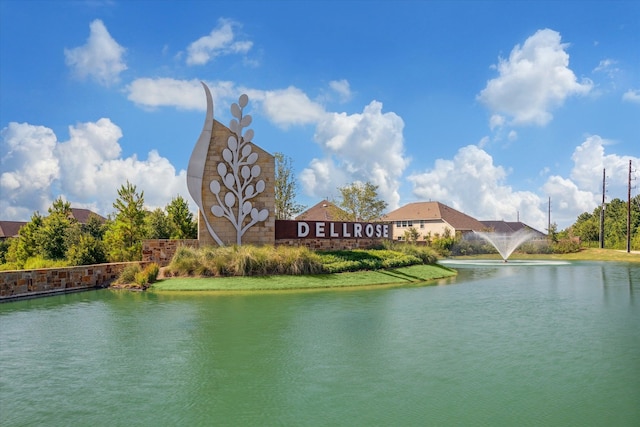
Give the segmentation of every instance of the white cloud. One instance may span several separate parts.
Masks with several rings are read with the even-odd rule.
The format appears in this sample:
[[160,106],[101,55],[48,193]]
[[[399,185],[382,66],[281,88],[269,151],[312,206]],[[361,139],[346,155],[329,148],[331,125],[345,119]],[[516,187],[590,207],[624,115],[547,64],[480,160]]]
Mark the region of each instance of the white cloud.
[[70,49],[64,50],[67,65],[81,78],[91,77],[100,84],[106,86],[118,82],[120,73],[128,68],[123,59],[125,48],[119,45],[111,36],[101,20],[94,20],[90,25],[90,35],[85,45]]
[[[195,79],[191,80],[178,80],[170,78],[140,78],[135,80],[130,84],[126,88],[129,100],[141,106],[151,108],[167,106],[172,106],[181,109],[206,111],[206,100],[203,88],[199,80]],[[237,96],[237,90],[232,82],[226,81],[219,81],[207,84],[211,91],[214,103],[216,105],[224,100]]]
[[[592,87],[591,81],[578,82],[576,76],[569,67],[569,56],[565,50],[568,45],[561,42],[560,33],[549,29],[538,31],[526,40],[522,46],[516,45],[511,52],[508,59],[500,58],[497,67],[500,76],[487,82],[487,86],[478,94],[478,99],[483,103],[495,114],[511,116],[513,125],[546,125],[552,118],[551,111],[564,103],[565,99],[573,95],[582,95],[588,93]],[[490,126],[494,127],[499,124],[492,118]]]
[[313,160],[309,166],[302,173],[300,179],[307,195],[325,197],[329,194],[335,194],[336,188],[356,181],[367,182],[377,185],[380,197],[388,203],[390,209],[398,208],[400,179],[409,162],[404,153],[404,144],[403,133],[404,123],[401,118],[394,113],[382,113],[382,103],[373,100],[360,114],[326,113],[318,124],[314,138],[324,151],[326,158]]
[[498,220],[515,221],[519,213],[520,220],[535,228],[542,230],[546,228],[545,215],[541,207],[542,200],[535,193],[527,191],[516,191],[506,184],[507,173],[503,167],[494,165],[492,157],[485,151],[474,145],[469,145],[458,150],[452,160],[437,159],[433,168],[424,172],[411,175],[407,178],[413,185],[413,194],[423,200],[432,200],[441,202],[481,220]]
[[2,196],[0,200],[0,218],[7,219],[28,219],[33,211],[38,210],[44,213],[51,202],[50,189],[50,184],[59,177],[61,166],[55,153],[56,137],[52,130],[41,126],[34,126],[12,122],[0,132],[0,150],[3,154],[0,163],[0,187]]
[[301,125],[314,124],[321,120],[326,113],[323,106],[315,102],[311,101],[305,93],[299,89],[294,87],[288,87],[287,89],[270,91],[247,91],[250,98],[260,106],[268,119],[278,126],[285,129],[292,125]]
[[[370,182],[378,186],[379,195],[393,208],[398,207],[400,179],[409,161],[404,155],[403,129],[404,124],[401,118],[393,113],[382,113],[382,103],[374,101],[365,107],[362,114],[331,113],[326,111],[323,105],[313,101],[301,90],[293,86],[285,89],[267,91],[235,87],[229,82],[220,82],[209,85],[214,99],[214,105],[236,99],[238,93],[243,92],[249,95],[257,114],[264,114],[268,120],[283,129],[298,125],[308,125],[317,126],[314,138],[324,151],[325,157],[321,159],[313,159],[301,175],[300,179],[308,196],[325,197],[335,193],[337,187],[357,181]],[[197,80],[183,81],[171,79],[138,79],[128,86],[129,99],[145,107],[168,106],[172,105],[182,108],[205,109],[203,89]],[[346,94],[348,84],[339,82],[334,86]]]
[[586,137],[584,142],[575,148],[572,158],[574,164],[570,174],[570,180],[559,176],[551,176],[544,185],[542,190],[552,198],[552,212],[553,222],[562,223],[564,227],[571,225],[582,212],[591,212],[601,203],[602,198],[603,170],[606,170],[606,201],[616,198],[626,200],[629,162],[631,160],[633,164],[639,164],[640,158],[629,156],[621,156],[614,154],[605,154],[605,146],[614,145],[612,141],[604,139],[597,135]]
[[[596,135],[587,137],[583,143],[576,147],[572,156],[573,166],[569,178],[556,175],[549,176],[537,194],[529,191],[516,191],[507,184],[508,173],[502,166],[494,165],[492,157],[479,147],[472,145],[461,148],[451,160],[437,159],[432,168],[422,173],[413,174],[407,178],[413,185],[413,194],[423,200],[437,200],[481,220],[496,219],[515,220],[517,211],[522,221],[542,231],[546,230],[548,222],[548,201],[551,197],[551,221],[563,229],[571,225],[582,212],[591,212],[597,207],[602,196],[602,175],[605,168],[607,179],[607,200],[614,198],[625,199],[629,161],[640,165],[640,158],[605,153],[605,147],[614,144]],[[550,169],[545,168],[540,175],[546,175]]]
[[499,128],[505,125],[506,121],[506,119],[503,115],[497,114],[493,114],[490,119],[489,124],[490,129],[493,130],[496,128]]
[[0,186],[3,196],[0,202],[0,217],[9,220],[27,220],[34,211],[46,212],[55,198],[61,195],[75,207],[87,207],[103,215],[113,212],[112,203],[117,199],[117,189],[128,180],[137,186],[138,191],[144,191],[145,204],[148,208],[163,207],[178,193],[188,200],[185,171],[177,172],[168,160],[160,156],[155,150],[150,152],[146,160],[138,160],[137,156],[120,158],[121,148],[118,141],[122,136],[120,128],[108,119],[104,118],[94,123],[82,123],[69,127],[70,137],[69,141],[59,142],[52,130],[42,126],[36,126],[25,123],[11,123],[0,132],[3,156],[0,165]]
[[597,196],[593,193],[580,188],[576,183],[569,179],[555,175],[549,177],[541,189],[547,197],[551,199],[551,222],[558,224],[560,229],[564,229],[574,223],[579,215],[584,212],[591,212],[597,205]]
[[579,187],[585,190],[595,193],[602,193],[602,182],[603,170],[606,170],[606,175],[608,183],[608,188],[611,194],[619,194],[612,197],[624,197],[621,195],[627,193],[621,190],[626,187],[628,180],[628,164],[630,159],[637,166],[640,162],[640,158],[629,156],[621,156],[614,154],[605,154],[605,147],[614,144],[612,141],[604,139],[597,135],[587,137],[585,141],[575,149],[572,158],[574,166],[571,172],[571,179],[576,182]]
[[617,61],[610,59],[605,59],[600,61],[598,65],[594,70],[596,72],[605,72],[609,74],[619,71],[619,69],[615,66],[617,63]]
[[629,90],[623,94],[623,100],[626,101],[634,103],[639,103],[640,105],[640,90],[637,90],[631,89]]
[[340,80],[336,80],[329,83],[329,87],[336,93],[339,95],[341,102],[347,102],[351,99],[352,95],[349,82],[344,79]]
[[188,65],[204,65],[218,56],[232,54],[240,54],[247,53],[253,46],[253,42],[245,40],[238,41],[234,32],[234,28],[238,28],[239,24],[233,21],[220,18],[217,25],[209,35],[200,38],[189,45],[187,49],[188,54],[186,61]]

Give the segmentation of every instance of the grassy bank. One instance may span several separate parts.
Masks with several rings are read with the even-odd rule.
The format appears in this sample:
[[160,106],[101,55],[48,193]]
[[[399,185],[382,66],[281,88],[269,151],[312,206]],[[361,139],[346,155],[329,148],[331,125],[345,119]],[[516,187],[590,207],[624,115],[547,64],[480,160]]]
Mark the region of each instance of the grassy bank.
[[375,285],[398,285],[432,281],[456,275],[455,271],[440,265],[434,264],[430,265],[417,265],[385,270],[294,276],[288,275],[227,277],[180,277],[164,279],[157,282],[151,287],[151,291],[238,291],[261,290],[284,290],[322,288],[340,288]]
[[[529,254],[513,253],[510,259],[518,260],[555,260],[578,261],[605,261],[628,262],[636,262],[640,263],[640,253],[627,253],[623,251],[611,249],[607,249],[587,248],[575,253],[561,254]],[[479,255],[469,256],[451,257],[454,259],[502,259],[497,253],[492,255]]]

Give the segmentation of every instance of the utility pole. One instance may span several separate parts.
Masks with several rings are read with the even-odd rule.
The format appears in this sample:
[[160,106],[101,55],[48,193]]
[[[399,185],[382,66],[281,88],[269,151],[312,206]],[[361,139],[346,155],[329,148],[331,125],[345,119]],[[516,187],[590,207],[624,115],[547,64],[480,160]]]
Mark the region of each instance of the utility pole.
[[600,249],[604,249],[604,221],[605,199],[605,193],[606,189],[605,187],[606,173],[606,169],[603,169],[603,180],[602,197],[602,201],[600,215],[600,228],[599,245]]
[[549,197],[548,200],[548,228],[547,226],[548,233],[550,236],[551,230],[551,197]]
[[630,253],[631,249],[631,182],[632,164],[632,160],[629,160],[628,184],[628,195],[627,218],[627,244],[626,249],[627,247],[627,253]]

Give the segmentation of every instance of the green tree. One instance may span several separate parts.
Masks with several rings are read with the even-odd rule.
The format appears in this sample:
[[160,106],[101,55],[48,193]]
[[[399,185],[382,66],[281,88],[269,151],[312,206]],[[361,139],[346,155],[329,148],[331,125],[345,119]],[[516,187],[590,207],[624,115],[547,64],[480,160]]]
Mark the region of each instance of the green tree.
[[13,239],[2,239],[4,240],[0,240],[0,264],[3,264],[7,262],[7,254],[11,245],[11,240]]
[[587,212],[584,212],[578,216],[577,220],[570,228],[570,232],[572,236],[579,237],[582,242],[598,242],[599,238],[599,216],[594,215]]
[[282,220],[291,219],[304,210],[306,207],[295,202],[298,186],[293,170],[291,158],[281,153],[275,153],[276,168],[275,173],[275,219]]
[[107,258],[103,242],[89,233],[84,232],[79,235],[77,240],[69,248],[66,255],[67,259],[71,265],[86,265],[103,263],[107,262]]
[[548,231],[548,239],[553,243],[557,243],[559,239],[558,234],[557,225],[556,223],[552,223],[547,231]]
[[108,256],[111,261],[128,261],[141,260],[142,240],[145,236],[145,225],[144,192],[138,193],[136,187],[128,181],[118,191],[118,199],[112,204],[116,211],[113,221],[109,223],[108,229],[105,233],[104,239],[108,252]]
[[[617,198],[610,201],[606,206],[604,217],[604,247],[614,249],[625,249],[627,236],[627,216],[628,206],[627,202]],[[600,208],[598,205],[591,214],[586,212],[579,215],[575,223],[570,228],[571,235],[580,237],[582,242],[595,242],[599,241],[600,231]],[[636,250],[640,248],[640,194],[631,199],[631,208],[630,237],[632,249]]]
[[409,229],[404,232],[404,239],[408,242],[415,244],[420,236],[419,232],[418,231],[415,227],[410,227]]
[[615,198],[606,205],[604,226],[605,232],[605,247],[608,248],[621,249],[626,247],[627,217],[627,202],[623,202],[622,200]]
[[388,204],[380,199],[377,192],[378,187],[368,182],[366,183],[356,182],[349,185],[338,188],[342,199],[337,204],[344,212],[336,212],[337,220],[352,221],[371,221],[378,220],[382,215]]
[[7,261],[15,262],[19,268],[23,268],[27,260],[32,257],[38,255],[39,249],[39,241],[40,229],[43,223],[43,218],[37,210],[32,216],[29,222],[20,228],[17,238],[10,246],[6,256]]
[[91,213],[87,219],[86,223],[81,225],[81,231],[90,235],[99,240],[103,238],[106,229],[105,225],[104,220],[97,215]]
[[77,222],[72,216],[72,212],[70,203],[65,201],[60,197],[53,202],[52,206],[48,209],[49,215],[43,219],[42,226],[39,231],[39,245],[41,249],[41,254],[45,259],[58,260],[65,259],[69,240],[69,230],[73,223]]
[[157,208],[150,212],[147,212],[145,217],[146,231],[145,237],[149,239],[167,239],[171,238],[174,227],[166,213],[163,209]]
[[167,205],[165,209],[168,215],[169,222],[171,223],[172,229],[170,234],[170,238],[175,239],[196,239],[198,235],[197,223],[194,219],[193,213],[189,209],[187,201],[179,195]]

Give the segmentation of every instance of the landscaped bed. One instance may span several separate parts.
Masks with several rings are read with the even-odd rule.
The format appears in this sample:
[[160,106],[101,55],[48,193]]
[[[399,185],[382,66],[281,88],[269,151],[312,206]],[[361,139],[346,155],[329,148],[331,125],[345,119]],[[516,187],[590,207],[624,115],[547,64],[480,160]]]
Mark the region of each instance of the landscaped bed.
[[220,277],[180,277],[163,279],[153,284],[150,290],[155,291],[236,291],[261,290],[283,290],[321,288],[339,288],[376,285],[398,285],[425,282],[436,283],[438,279],[454,276],[456,271],[437,264],[430,264],[380,270],[308,275],[282,275],[260,276]]
[[305,248],[237,246],[233,247],[192,249],[184,247],[179,249],[169,266],[164,269],[161,280],[152,285],[152,290],[160,291],[175,290],[235,290],[273,290],[348,287],[387,284],[404,284],[431,281],[455,275],[455,271],[437,264],[437,258],[432,249],[406,245],[388,246],[379,249],[314,252]]

